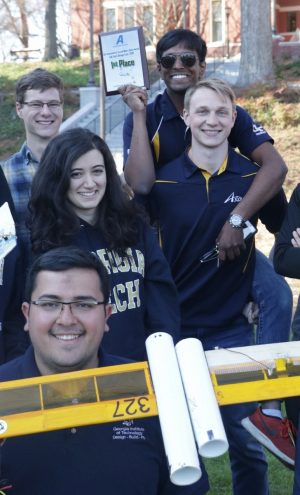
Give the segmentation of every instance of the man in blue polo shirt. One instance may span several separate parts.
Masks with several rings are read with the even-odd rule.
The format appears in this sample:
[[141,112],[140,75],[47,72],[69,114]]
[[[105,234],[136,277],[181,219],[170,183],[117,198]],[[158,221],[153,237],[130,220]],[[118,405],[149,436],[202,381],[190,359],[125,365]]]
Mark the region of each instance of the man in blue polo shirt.
[[[159,72],[166,85],[166,90],[147,106],[147,92],[142,88],[127,86],[119,88],[124,100],[132,111],[125,119],[123,134],[124,148],[125,178],[135,193],[145,195],[149,193],[154,182],[157,170],[163,165],[178,157],[190,143],[191,134],[182,117],[185,91],[204,76],[207,48],[204,40],[194,32],[186,29],[174,29],[165,34],[157,43],[156,54]],[[260,168],[254,181],[245,197],[239,202],[232,197],[228,198],[241,222],[256,213],[281,188],[287,169],[281,157],[273,146],[273,140],[261,125],[257,124],[243,108],[237,106],[237,118],[229,136],[229,142],[232,147],[238,147],[240,152],[259,164]],[[288,285],[283,278],[276,275],[271,265],[262,254],[258,253],[257,260],[258,266],[253,288],[253,297],[259,305],[260,313],[258,323],[258,331],[259,343],[288,341],[291,320],[292,296]],[[240,229],[233,229],[226,220],[218,235],[220,255],[222,260],[235,258],[236,247],[244,245]]]
[[[174,29],[165,34],[159,41],[156,48],[157,66],[161,76],[166,85],[166,90],[147,106],[147,93],[144,89],[130,86],[120,88],[124,100],[133,112],[126,117],[123,131],[124,147],[125,176],[135,193],[148,194],[153,184],[157,170],[162,166],[178,157],[190,145],[191,134],[183,119],[184,96],[187,89],[204,76],[207,49],[204,40],[194,32],[186,29]],[[232,206],[240,224],[246,219],[251,218],[278,190],[282,184],[286,171],[286,166],[274,147],[272,139],[261,125],[257,124],[243,108],[237,106],[237,116],[228,138],[231,147],[238,147],[242,154],[247,156],[261,166],[245,197],[240,201],[233,195],[229,196],[228,201]],[[289,339],[292,311],[292,293],[284,278],[276,274],[271,263],[261,252],[257,250],[255,275],[252,283],[251,298],[259,307],[256,336],[259,344],[288,341]],[[226,218],[217,236],[219,245],[220,260],[233,259],[244,245],[240,229],[234,229]],[[276,417],[280,414],[279,403],[264,403],[264,409]],[[284,433],[285,425],[278,423],[279,434]]]
[[[243,309],[249,298],[252,283],[255,261],[254,236],[244,242],[242,246],[235,246],[235,259],[221,260],[218,245],[218,235],[223,224],[227,219],[232,228],[240,231],[242,236],[244,224],[240,225],[239,218],[234,212],[234,204],[228,199],[234,196],[237,203],[244,198],[259,170],[258,166],[229,147],[227,139],[236,117],[234,95],[228,84],[218,80],[204,80],[186,92],[185,99],[184,122],[191,128],[192,146],[178,158],[160,168],[149,199],[151,216],[158,229],[162,248],[169,263],[179,296],[182,321],[182,337],[198,337],[206,348],[246,346],[252,343],[253,334],[251,326],[242,314]],[[255,410],[255,404],[222,407],[222,414],[229,441],[234,493],[241,495],[264,495],[268,493],[267,478],[267,466],[261,447],[241,425],[240,421]],[[268,227],[277,230],[282,220],[284,195],[277,195],[274,200],[260,211],[259,216]],[[258,214],[251,217],[252,224],[256,225]]]
[[[144,419],[67,429],[7,439],[1,447],[1,475],[6,486],[12,485],[12,492],[16,495],[67,495],[71,494],[140,495],[202,495],[208,491],[208,482],[204,467],[200,481],[185,487],[174,486],[170,481],[158,418]],[[0,380],[5,381],[126,363],[125,359],[107,354],[99,347],[104,333],[108,331],[107,320],[110,314],[108,277],[105,269],[97,256],[75,247],[53,249],[35,260],[28,274],[26,290],[26,300],[22,307],[26,320],[25,330],[29,332],[32,344],[23,356],[0,367]]]

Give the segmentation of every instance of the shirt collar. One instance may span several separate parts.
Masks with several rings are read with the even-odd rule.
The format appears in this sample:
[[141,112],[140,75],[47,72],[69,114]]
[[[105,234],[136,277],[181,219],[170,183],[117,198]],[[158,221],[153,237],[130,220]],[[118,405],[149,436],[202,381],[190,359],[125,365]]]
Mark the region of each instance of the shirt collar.
[[20,152],[20,156],[21,155],[26,165],[28,165],[33,162],[33,163],[38,164],[39,162],[40,161],[36,160],[26,142],[22,145]]
[[161,105],[163,116],[165,121],[175,118],[181,117],[173,103],[168,94],[166,90],[165,90],[161,96]]
[[[241,172],[240,166],[237,159],[237,155],[229,145],[228,154],[218,171],[216,171],[214,175],[219,175],[227,171],[240,174]],[[189,147],[184,153],[184,166],[185,176],[188,178],[197,172],[197,173],[202,170],[195,165],[193,161],[189,158],[188,153]]]

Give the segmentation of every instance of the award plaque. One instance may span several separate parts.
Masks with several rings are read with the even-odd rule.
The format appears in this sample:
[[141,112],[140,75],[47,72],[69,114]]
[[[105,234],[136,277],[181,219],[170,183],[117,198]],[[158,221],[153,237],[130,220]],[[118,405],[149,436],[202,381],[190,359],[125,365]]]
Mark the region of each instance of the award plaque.
[[100,47],[106,95],[118,94],[118,88],[124,85],[131,84],[149,89],[149,78],[144,39],[142,27],[134,27],[132,28],[111,32],[101,33],[99,36]]

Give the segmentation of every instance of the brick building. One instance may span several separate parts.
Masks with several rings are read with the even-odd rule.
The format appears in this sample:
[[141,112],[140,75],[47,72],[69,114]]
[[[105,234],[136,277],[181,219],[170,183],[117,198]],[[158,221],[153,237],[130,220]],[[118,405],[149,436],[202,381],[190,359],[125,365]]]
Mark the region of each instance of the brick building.
[[[150,54],[160,36],[169,29],[183,26],[199,32],[207,42],[209,56],[231,56],[240,52],[240,0],[184,0],[176,2],[169,0],[94,0],[94,24],[95,42],[98,33],[139,25],[143,25],[147,49]],[[271,20],[274,33],[282,35],[284,41],[290,41],[300,27],[300,0],[270,0],[271,6]],[[91,2],[84,0],[71,0],[71,16],[72,44],[84,50],[89,47],[89,33],[90,25],[89,6]]]

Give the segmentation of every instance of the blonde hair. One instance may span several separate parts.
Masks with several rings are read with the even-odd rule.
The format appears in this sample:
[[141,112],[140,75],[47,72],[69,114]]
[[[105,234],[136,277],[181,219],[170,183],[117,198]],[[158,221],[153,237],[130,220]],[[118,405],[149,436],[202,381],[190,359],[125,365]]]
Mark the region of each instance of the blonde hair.
[[220,79],[213,78],[211,79],[207,79],[199,81],[193,86],[188,89],[185,94],[184,103],[184,107],[186,111],[189,111],[191,98],[198,89],[205,88],[210,89],[215,92],[220,96],[229,98],[232,104],[234,112],[236,107],[235,95],[232,89],[228,83]]

